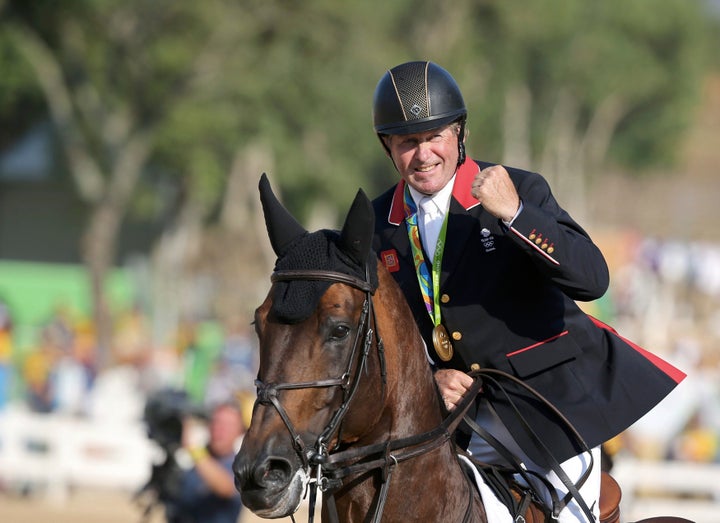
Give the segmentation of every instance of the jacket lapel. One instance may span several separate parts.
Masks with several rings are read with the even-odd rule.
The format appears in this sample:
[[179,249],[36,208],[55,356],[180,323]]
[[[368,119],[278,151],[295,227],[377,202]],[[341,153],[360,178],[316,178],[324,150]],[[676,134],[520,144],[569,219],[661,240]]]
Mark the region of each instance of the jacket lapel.
[[404,219],[404,214],[403,197],[405,186],[404,180],[400,180],[396,186],[391,200],[387,218],[388,224],[395,226],[391,229],[387,240],[392,248],[396,250],[397,256],[413,266],[413,257]]

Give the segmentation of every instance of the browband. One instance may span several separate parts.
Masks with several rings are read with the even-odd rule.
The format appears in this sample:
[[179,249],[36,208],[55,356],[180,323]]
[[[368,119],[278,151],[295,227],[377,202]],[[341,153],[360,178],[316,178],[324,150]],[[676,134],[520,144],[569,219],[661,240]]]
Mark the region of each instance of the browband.
[[271,282],[302,280],[315,280],[330,281],[336,283],[343,283],[349,285],[365,292],[373,292],[374,288],[370,283],[354,276],[339,272],[332,271],[310,270],[283,270],[273,272],[271,276]]

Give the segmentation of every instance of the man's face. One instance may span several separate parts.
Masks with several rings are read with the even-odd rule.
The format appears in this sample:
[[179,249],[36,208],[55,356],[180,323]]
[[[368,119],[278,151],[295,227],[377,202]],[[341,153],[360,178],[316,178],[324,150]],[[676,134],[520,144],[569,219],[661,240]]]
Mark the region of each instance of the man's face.
[[215,453],[221,456],[232,454],[237,438],[244,433],[243,421],[240,413],[238,410],[228,406],[220,406],[214,412],[209,425],[210,437],[210,445]]
[[415,134],[401,135],[391,135],[386,138],[386,144],[390,150],[391,156],[402,178],[411,186],[422,193],[433,194],[441,190],[452,178],[456,170],[458,159],[458,140],[459,126],[455,123],[441,128]]

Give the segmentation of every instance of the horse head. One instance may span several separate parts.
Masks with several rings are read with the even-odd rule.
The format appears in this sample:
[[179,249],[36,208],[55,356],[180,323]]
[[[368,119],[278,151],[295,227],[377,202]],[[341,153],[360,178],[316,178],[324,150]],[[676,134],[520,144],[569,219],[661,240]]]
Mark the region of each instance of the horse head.
[[287,212],[274,195],[265,174],[260,182],[260,193],[269,237],[277,258],[272,286],[265,300],[256,310],[254,323],[259,342],[260,358],[258,377],[258,395],[250,426],[234,464],[237,485],[242,494],[243,504],[262,517],[275,518],[289,515],[297,509],[307,484],[311,479],[311,468],[333,448],[369,437],[370,432],[379,430],[385,386],[382,382],[384,361],[374,349],[378,343],[373,339],[371,297],[378,285],[376,259],[370,248],[374,224],[373,212],[367,197],[359,190],[340,232],[325,230],[309,233]]

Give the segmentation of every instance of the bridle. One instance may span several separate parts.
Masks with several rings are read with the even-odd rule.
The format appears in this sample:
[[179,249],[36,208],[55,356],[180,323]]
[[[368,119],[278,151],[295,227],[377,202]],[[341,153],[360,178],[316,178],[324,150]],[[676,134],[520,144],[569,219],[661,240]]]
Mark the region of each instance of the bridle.
[[[365,298],[356,331],[355,339],[343,374],[339,378],[293,383],[265,383],[259,379],[255,382],[257,389],[257,404],[274,406],[282,419],[291,437],[294,449],[306,470],[311,471],[308,486],[310,493],[309,523],[313,522],[317,490],[331,493],[326,497],[331,521],[338,521],[332,492],[342,487],[342,478],[376,469],[382,469],[382,485],[375,502],[373,522],[380,522],[388,491],[391,473],[397,464],[435,449],[446,443],[468,409],[481,385],[480,379],[475,381],[472,392],[466,395],[462,403],[437,428],[421,434],[337,452],[329,448],[329,444],[335,434],[340,432],[341,424],[358,389],[362,371],[367,368],[367,361],[374,338],[379,361],[384,397],[387,379],[384,346],[376,326],[376,319],[372,299],[374,289],[367,274],[365,280],[341,272],[312,270],[285,270],[273,272],[271,282],[303,280],[326,281],[345,284],[365,292]],[[343,401],[322,432],[311,446],[307,446],[293,424],[278,398],[278,391],[328,387],[340,387],[343,391]],[[464,521],[468,520],[474,495],[471,490]],[[358,362],[354,364],[360,346]],[[353,365],[355,370],[351,380]]]
[[[382,340],[370,324],[376,324],[372,300],[373,287],[369,282],[369,277],[364,280],[347,274],[334,271],[286,270],[273,272],[271,282],[303,280],[326,281],[345,284],[365,292],[365,298],[356,330],[355,339],[343,374],[339,378],[293,383],[264,383],[259,379],[255,382],[257,389],[257,403],[274,406],[289,431],[294,449],[307,471],[315,467],[315,474],[311,475],[310,484],[312,509],[308,520],[312,523],[317,489],[325,493],[331,486],[330,479],[324,475],[323,464],[328,461],[330,450],[328,446],[335,433],[340,431],[340,426],[359,387],[361,372],[365,368],[374,336],[380,363],[384,396],[386,381],[386,367]],[[330,387],[340,387],[343,391],[343,401],[319,436],[311,447],[307,446],[295,428],[286,411],[278,399],[278,392],[282,390],[292,390]],[[362,347],[352,380],[351,375],[359,346]]]

